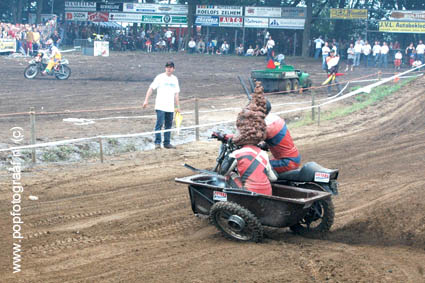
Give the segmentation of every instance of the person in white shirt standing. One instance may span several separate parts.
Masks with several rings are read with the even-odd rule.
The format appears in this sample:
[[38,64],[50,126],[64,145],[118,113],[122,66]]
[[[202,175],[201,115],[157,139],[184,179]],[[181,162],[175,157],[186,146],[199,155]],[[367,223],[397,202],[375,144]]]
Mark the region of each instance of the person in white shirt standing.
[[[175,67],[173,62],[167,62],[165,66],[165,72],[157,75],[151,84],[146,94],[145,100],[143,104],[143,108],[146,108],[148,104],[148,100],[155,88],[157,92],[155,103],[155,108],[157,116],[157,121],[155,127],[155,131],[160,131],[164,125],[165,130],[171,129],[174,115],[174,111],[180,112],[179,94],[180,92],[179,83],[177,77],[173,75]],[[168,131],[164,133],[164,148],[173,149],[176,147],[170,143],[171,133],[172,132]],[[161,149],[161,133],[155,133],[155,149]]]
[[322,49],[322,45],[324,44],[324,41],[323,41],[321,36],[320,35],[318,39],[317,37],[314,41],[315,45],[315,51],[314,58],[317,59],[318,59]]
[[381,48],[380,63],[380,67],[384,67],[387,68],[388,66],[388,58],[389,48],[386,42],[383,42],[383,44]]
[[417,60],[421,61],[423,65],[425,62],[424,54],[425,52],[425,44],[423,44],[422,40],[419,40],[419,43],[416,48],[417,58]]
[[375,41],[375,43],[372,50],[373,51],[373,55],[374,59],[375,67],[378,67],[378,65],[380,61],[381,45],[380,47],[379,41]]
[[365,66],[365,67],[369,67],[370,63],[371,52],[372,48],[368,41],[367,40],[363,46],[362,51],[362,52],[364,56]]
[[270,35],[266,45],[267,49],[267,61],[270,61],[268,60],[273,59],[273,50],[275,45],[275,41],[273,40],[271,35]]
[[322,69],[326,71],[327,71],[327,67],[326,58],[328,57],[331,50],[328,45],[328,42],[325,42],[325,44],[322,48]]
[[362,45],[360,40],[357,40],[354,46],[354,61],[353,63],[354,67],[358,67],[360,64],[360,59],[362,51],[363,45]]

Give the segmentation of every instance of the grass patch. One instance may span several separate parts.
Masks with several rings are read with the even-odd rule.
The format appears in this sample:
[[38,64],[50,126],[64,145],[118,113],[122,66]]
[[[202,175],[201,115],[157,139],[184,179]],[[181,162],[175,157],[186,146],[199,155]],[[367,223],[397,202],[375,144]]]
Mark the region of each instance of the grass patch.
[[[364,93],[359,94],[354,97],[355,101],[352,105],[345,107],[339,108],[326,113],[321,112],[321,120],[331,120],[338,117],[346,116],[350,114],[363,109],[380,101],[389,96],[416,78],[410,78],[395,85],[384,85],[377,87],[372,90],[370,94]],[[312,124],[317,122],[312,120],[310,112],[309,115],[304,116],[304,117],[296,122],[290,123],[293,128]],[[351,89],[353,90],[357,89],[361,87],[355,87]],[[317,119],[317,113],[316,116]]]

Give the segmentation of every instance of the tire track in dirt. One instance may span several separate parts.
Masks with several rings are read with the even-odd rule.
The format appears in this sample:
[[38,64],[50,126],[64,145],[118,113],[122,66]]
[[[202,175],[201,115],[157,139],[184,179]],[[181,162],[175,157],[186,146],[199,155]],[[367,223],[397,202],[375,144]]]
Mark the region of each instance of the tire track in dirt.
[[[194,217],[184,217],[172,221],[168,221],[165,224],[158,226],[157,223],[149,225],[153,227],[145,227],[144,231],[137,233],[129,233],[122,235],[84,236],[84,235],[62,238],[50,243],[32,247],[29,252],[28,256],[33,257],[37,257],[37,254],[50,254],[55,252],[73,248],[75,247],[80,248],[90,245],[100,245],[108,242],[112,242],[133,240],[141,240],[160,239],[183,231],[194,226],[198,223]],[[41,236],[48,234],[46,233],[41,233]]]

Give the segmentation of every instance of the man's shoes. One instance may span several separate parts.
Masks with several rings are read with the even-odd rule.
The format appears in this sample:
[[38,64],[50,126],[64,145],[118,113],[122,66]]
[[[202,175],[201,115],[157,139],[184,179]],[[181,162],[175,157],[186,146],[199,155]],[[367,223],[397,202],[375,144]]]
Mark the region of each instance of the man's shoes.
[[170,144],[164,144],[164,148],[169,149],[176,149],[176,147],[174,145]]
[[47,71],[45,71],[45,70],[40,73],[43,75],[47,75],[48,74]]
[[159,144],[155,144],[155,149],[161,149],[161,145]]

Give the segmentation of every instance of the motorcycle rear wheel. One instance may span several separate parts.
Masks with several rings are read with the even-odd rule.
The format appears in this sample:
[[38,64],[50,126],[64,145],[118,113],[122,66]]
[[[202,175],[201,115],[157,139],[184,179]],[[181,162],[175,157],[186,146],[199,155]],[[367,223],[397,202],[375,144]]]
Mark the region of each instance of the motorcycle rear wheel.
[[71,69],[66,65],[60,65],[58,71],[55,71],[55,77],[60,80],[65,80],[69,78],[71,74]]
[[261,242],[263,238],[263,228],[258,218],[247,209],[233,202],[217,202],[211,207],[209,219],[211,223],[215,225],[218,230],[222,232],[223,236],[229,239],[239,241],[246,241]]
[[37,65],[36,64],[32,64],[28,66],[27,66],[24,71],[24,77],[28,79],[32,79],[36,77],[39,71],[39,69]]

